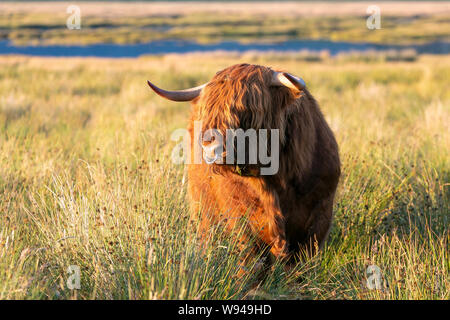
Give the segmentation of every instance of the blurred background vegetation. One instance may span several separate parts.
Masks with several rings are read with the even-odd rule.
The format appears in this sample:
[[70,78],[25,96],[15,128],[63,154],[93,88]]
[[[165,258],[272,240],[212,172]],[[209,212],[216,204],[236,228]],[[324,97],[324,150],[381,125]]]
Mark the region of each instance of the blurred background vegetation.
[[368,42],[390,44],[414,44],[437,41],[450,41],[450,9],[448,4],[439,2],[411,4],[400,2],[379,3],[383,28],[374,32],[366,27],[367,11],[367,3],[355,2],[334,4],[302,2],[288,2],[281,5],[272,2],[196,3],[177,2],[155,3],[125,3],[79,2],[82,18],[82,30],[68,30],[66,26],[68,2],[46,3],[31,3],[25,8],[22,3],[0,3],[0,39],[12,41],[16,44],[62,44],[123,43],[145,43],[153,40],[172,39],[179,39],[203,42],[217,42],[225,40],[231,40],[243,42],[277,42],[296,39],[322,39],[338,41]]

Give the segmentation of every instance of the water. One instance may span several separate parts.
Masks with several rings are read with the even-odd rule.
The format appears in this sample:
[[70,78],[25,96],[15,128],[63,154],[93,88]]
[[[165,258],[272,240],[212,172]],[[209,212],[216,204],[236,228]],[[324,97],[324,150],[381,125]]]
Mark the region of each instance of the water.
[[364,51],[370,50],[375,51],[414,49],[418,54],[450,54],[450,43],[444,42],[437,42],[420,45],[383,45],[364,43],[340,42],[336,42],[324,40],[294,40],[277,43],[262,44],[258,43],[247,43],[245,44],[233,41],[228,41],[212,44],[201,44],[189,41],[175,40],[162,40],[139,44],[103,44],[81,45],[50,45],[28,46],[18,46],[14,45],[8,41],[0,41],[0,55],[13,54],[40,56],[65,57],[107,57],[111,58],[132,57],[137,57],[143,55],[158,55],[172,53],[186,53],[195,52],[224,51],[236,52],[257,51],[266,52],[270,51],[287,52],[305,50],[316,52],[327,50],[332,56],[341,53]]

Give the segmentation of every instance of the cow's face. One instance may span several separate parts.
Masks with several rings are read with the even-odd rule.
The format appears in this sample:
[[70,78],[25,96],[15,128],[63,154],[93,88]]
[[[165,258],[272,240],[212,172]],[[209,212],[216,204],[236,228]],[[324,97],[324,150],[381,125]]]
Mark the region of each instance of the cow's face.
[[221,135],[220,144],[215,137],[202,145],[206,153],[206,157],[213,159],[219,150],[226,150],[227,130],[253,130],[257,131],[261,129],[278,129],[280,141],[284,143],[284,130],[286,123],[286,109],[302,92],[305,87],[303,80],[286,73],[278,72],[263,66],[244,64],[238,64],[218,72],[207,84],[190,89],[178,91],[165,91],[148,82],[152,89],[161,96],[174,101],[194,101],[193,120],[201,122],[201,132],[213,131]]

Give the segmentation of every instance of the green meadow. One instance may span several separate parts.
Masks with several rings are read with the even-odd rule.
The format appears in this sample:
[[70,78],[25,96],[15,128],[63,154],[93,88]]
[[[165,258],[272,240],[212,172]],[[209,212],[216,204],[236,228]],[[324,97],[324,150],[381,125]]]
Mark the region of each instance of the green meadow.
[[[319,61],[309,61],[301,56],[193,54],[127,59],[0,57],[0,299],[368,299],[450,299],[449,254],[449,182],[450,58],[446,56],[420,56],[410,61],[389,61],[381,59],[324,58]],[[220,69],[238,62],[247,62],[282,68],[303,78],[318,101],[338,140],[342,162],[342,173],[335,204],[335,217],[328,242],[319,254],[287,271],[279,261],[261,282],[255,275],[257,260],[248,262],[246,276],[237,279],[239,252],[233,238],[223,234],[219,225],[211,231],[211,241],[204,251],[200,251],[196,223],[190,223],[183,166],[171,163],[170,155],[177,142],[169,139],[173,130],[186,127],[190,107],[188,103],[167,102],[151,92],[146,83],[147,78],[167,89],[181,89],[206,82]],[[69,266],[79,266],[81,276],[80,289],[72,290],[67,287]],[[368,266],[379,266],[381,280],[379,289],[368,288]],[[253,35],[250,24],[233,31]]]

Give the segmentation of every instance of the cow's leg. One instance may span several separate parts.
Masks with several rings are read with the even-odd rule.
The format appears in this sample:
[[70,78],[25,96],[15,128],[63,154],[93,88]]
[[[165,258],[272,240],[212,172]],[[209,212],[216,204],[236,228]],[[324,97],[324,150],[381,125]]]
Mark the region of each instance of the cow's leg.
[[304,247],[309,256],[312,256],[318,253],[318,251],[322,249],[325,242],[328,237],[330,230],[332,221],[333,213],[333,205],[334,193],[330,196],[320,201],[314,208],[311,212],[311,221],[309,224],[306,243],[304,243]]
[[270,250],[269,250],[272,255],[277,258],[285,258],[287,255],[287,244],[286,240],[284,220],[280,212],[275,208],[268,208],[267,210],[261,209],[249,216],[249,223],[253,233],[267,245],[269,246]]

